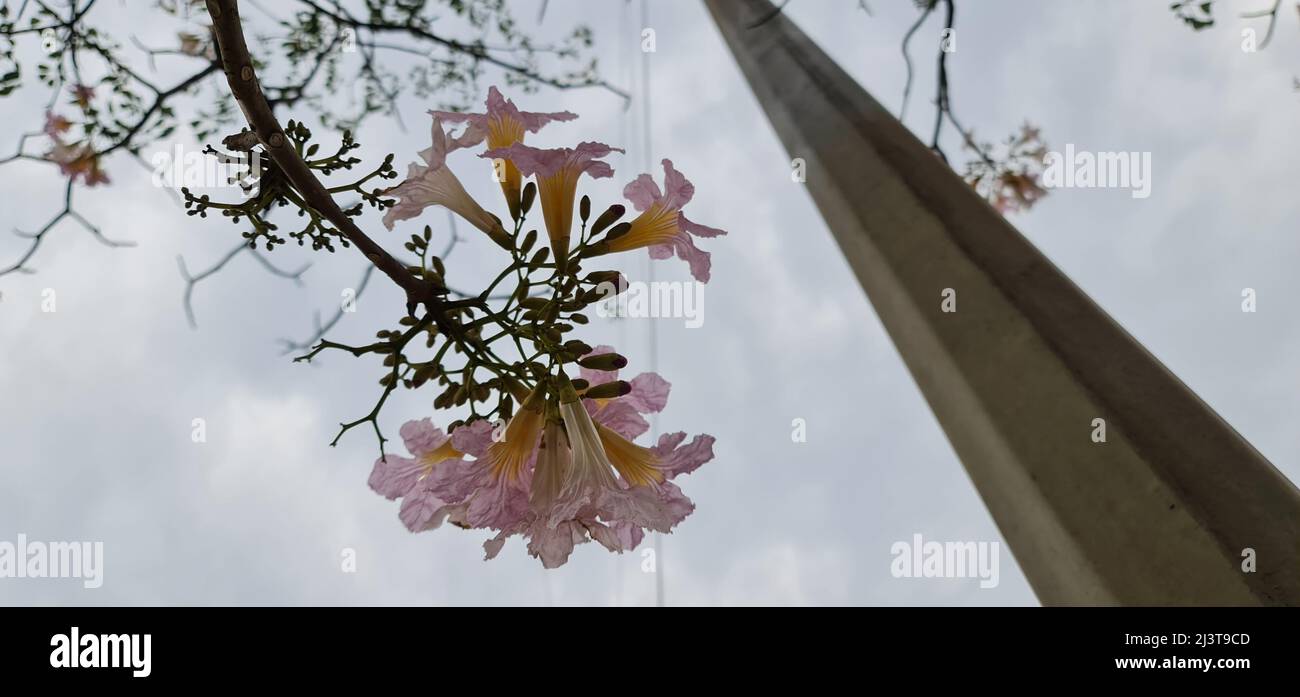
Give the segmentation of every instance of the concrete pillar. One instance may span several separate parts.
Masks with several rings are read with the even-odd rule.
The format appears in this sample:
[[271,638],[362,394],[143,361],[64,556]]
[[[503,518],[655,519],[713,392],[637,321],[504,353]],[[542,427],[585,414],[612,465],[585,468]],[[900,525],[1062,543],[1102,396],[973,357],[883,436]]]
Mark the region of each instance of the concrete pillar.
[[[784,15],[752,27],[773,9],[769,0],[704,0],[790,157],[805,158],[811,196],[1042,603],[1052,604],[1300,604],[1300,490],[1118,325]],[[944,289],[956,292],[956,312],[941,311]],[[1093,442],[1096,418],[1105,420],[1106,442]],[[1242,571],[1246,549],[1254,549],[1255,572]]]

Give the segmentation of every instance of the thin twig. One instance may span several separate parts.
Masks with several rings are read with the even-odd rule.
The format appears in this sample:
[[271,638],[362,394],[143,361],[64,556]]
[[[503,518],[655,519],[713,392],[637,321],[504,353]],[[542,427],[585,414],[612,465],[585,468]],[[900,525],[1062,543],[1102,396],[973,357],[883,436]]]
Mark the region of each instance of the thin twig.
[[193,289],[197,284],[225,267],[233,258],[246,251],[251,252],[258,262],[273,275],[291,280],[297,287],[302,285],[301,277],[311,266],[307,263],[295,271],[287,271],[274,265],[257,250],[250,247],[247,242],[241,242],[238,246],[226,253],[221,259],[206,270],[197,274],[191,275],[182,255],[177,255],[177,261],[180,272],[187,285],[183,295],[183,304],[189,326],[194,330],[198,326],[192,304]]

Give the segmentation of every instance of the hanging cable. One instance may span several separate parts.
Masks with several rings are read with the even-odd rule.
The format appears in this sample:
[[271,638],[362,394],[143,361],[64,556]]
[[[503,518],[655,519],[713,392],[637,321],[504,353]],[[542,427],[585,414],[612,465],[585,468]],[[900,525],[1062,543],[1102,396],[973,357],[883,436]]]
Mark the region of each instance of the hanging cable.
[[[651,173],[652,134],[651,109],[651,76],[649,52],[639,43],[641,55],[641,79],[639,85],[642,109],[642,171]],[[656,607],[665,607],[665,566],[663,556],[663,536],[655,531],[653,541]],[[652,318],[648,325],[649,356],[650,371],[658,373],[658,355],[657,322]],[[648,0],[640,0],[641,26],[643,32],[650,27]],[[659,435],[657,412],[650,415],[651,429],[651,443],[656,442]],[[654,261],[647,256],[647,280],[653,285],[655,276]]]

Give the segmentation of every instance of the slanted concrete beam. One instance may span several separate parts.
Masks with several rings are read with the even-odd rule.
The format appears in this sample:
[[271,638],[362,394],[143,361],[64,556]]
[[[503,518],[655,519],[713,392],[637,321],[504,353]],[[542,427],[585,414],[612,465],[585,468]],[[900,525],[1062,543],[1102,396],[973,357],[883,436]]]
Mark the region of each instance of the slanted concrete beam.
[[[790,156],[806,159],[809,192],[1034,589],[1044,604],[1300,604],[1300,491],[1101,309],[782,14],[754,28],[750,26],[773,10],[768,0],[705,0],[727,43]],[[943,290],[956,290],[956,312],[941,311]],[[1093,442],[1094,419],[1105,419],[1106,442]],[[1243,550],[1254,549],[1256,572],[1243,572]]]

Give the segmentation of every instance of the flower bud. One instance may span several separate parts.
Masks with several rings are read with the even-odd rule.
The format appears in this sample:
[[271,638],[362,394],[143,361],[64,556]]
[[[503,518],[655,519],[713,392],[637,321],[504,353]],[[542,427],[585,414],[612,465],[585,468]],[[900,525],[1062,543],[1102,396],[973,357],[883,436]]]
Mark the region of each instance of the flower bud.
[[565,342],[562,348],[567,352],[574,353],[581,357],[591,352],[592,348],[591,346],[580,340],[574,339]]
[[522,193],[520,208],[521,212],[525,214],[529,212],[536,196],[537,188],[535,182],[529,181],[525,186]]
[[620,397],[630,393],[632,388],[629,382],[621,380],[615,380],[588,388],[582,396],[593,399],[606,399]]
[[626,358],[619,354],[613,352],[586,356],[578,361],[579,365],[585,368],[603,371],[609,371],[621,369],[626,366],[628,362]]
[[629,232],[632,224],[628,222],[623,222],[613,227],[605,237],[603,241],[607,243],[617,239],[623,236]]
[[585,245],[580,254],[580,258],[588,258],[602,255],[608,253],[609,246],[607,241],[603,240]]
[[555,377],[559,387],[558,394],[561,404],[570,404],[579,400],[574,386],[562,371]]
[[625,211],[625,207],[619,204],[615,204],[607,208],[595,221],[592,225],[591,230],[592,236],[597,235],[624,215]]
[[533,255],[528,264],[528,271],[530,272],[534,271],[543,264],[544,264],[549,256],[550,251],[550,247],[542,247]]
[[596,285],[603,283],[610,283],[616,285],[622,285],[618,282],[623,278],[620,272],[611,270],[605,271],[597,271],[589,273],[584,280],[584,282]]

